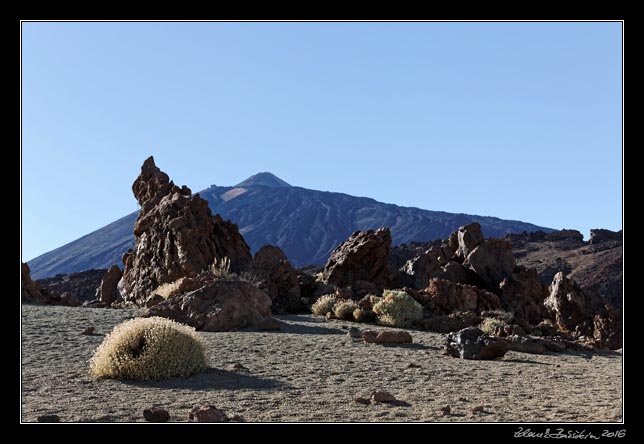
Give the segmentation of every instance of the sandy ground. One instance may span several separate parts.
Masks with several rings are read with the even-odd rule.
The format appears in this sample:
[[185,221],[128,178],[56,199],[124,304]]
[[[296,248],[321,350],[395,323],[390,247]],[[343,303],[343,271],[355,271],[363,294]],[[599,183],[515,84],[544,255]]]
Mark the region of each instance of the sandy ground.
[[[63,422],[103,422],[144,421],[142,413],[146,407],[159,406],[168,410],[172,421],[186,421],[191,407],[203,403],[215,405],[230,415],[239,414],[247,421],[384,422],[444,422],[449,421],[492,422],[614,422],[622,419],[622,353],[538,355],[509,352],[503,359],[495,361],[467,361],[442,355],[440,334],[412,331],[414,345],[386,346],[352,342],[342,327],[346,322],[325,320],[311,315],[279,316],[286,325],[281,332],[244,331],[224,333],[201,333],[206,338],[211,368],[204,373],[185,380],[178,379],[159,382],[127,382],[112,380],[95,380],[88,375],[88,361],[95,349],[114,325],[136,315],[137,311],[24,305],[22,315],[22,421],[33,421],[42,414],[57,414]],[[384,404],[359,405],[352,401],[359,396],[367,397],[375,389],[387,390],[409,405],[395,406]],[[89,325],[96,327],[96,335],[84,336],[79,333]],[[451,416],[442,416],[441,407],[451,405]],[[471,408],[484,405],[484,413],[472,413]],[[233,370],[235,363],[243,364],[248,370]]]

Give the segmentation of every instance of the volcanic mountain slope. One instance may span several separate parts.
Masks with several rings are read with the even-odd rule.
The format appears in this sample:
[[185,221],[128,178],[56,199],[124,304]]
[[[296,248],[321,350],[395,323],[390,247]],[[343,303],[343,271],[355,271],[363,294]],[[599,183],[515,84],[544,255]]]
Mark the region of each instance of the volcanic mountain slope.
[[[278,245],[294,266],[324,263],[333,249],[357,230],[375,229],[386,226],[391,228],[394,245],[406,242],[445,238],[460,226],[476,221],[480,223],[485,233],[490,236],[502,236],[512,233],[552,230],[527,223],[490,217],[432,211],[383,203],[369,198],[353,196],[341,193],[318,191],[292,186],[270,173],[259,173],[231,187],[213,185],[199,194],[208,201],[213,214],[219,213],[225,219],[229,219],[236,223],[253,253],[266,244]],[[95,268],[107,268],[115,263],[121,266],[121,257],[133,244],[132,228],[138,213],[132,213],[100,229],[70,243],[37,257],[29,262],[33,277],[37,279],[61,273],[69,273]]]

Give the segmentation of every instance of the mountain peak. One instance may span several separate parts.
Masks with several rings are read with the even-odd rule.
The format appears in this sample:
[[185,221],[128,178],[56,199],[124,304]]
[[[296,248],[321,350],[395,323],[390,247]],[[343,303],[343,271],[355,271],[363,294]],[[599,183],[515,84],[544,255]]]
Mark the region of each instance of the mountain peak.
[[235,187],[249,187],[253,186],[278,187],[291,187],[291,185],[269,172],[260,172],[235,185]]

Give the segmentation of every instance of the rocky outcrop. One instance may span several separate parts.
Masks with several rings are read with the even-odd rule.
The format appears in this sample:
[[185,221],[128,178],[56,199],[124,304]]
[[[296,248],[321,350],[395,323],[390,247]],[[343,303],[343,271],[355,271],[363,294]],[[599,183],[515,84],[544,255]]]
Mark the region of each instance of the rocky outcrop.
[[22,302],[30,303],[43,304],[49,302],[47,293],[43,291],[42,287],[31,279],[29,266],[25,263],[21,263],[21,296]]
[[[476,247],[484,241],[483,234],[479,223],[472,223],[467,225],[459,227],[459,229],[456,236],[458,241],[458,248],[455,254],[464,261]],[[453,238],[450,242],[454,243]]]
[[[591,242],[585,243],[581,234],[573,230],[563,230],[547,234],[542,232],[526,233],[505,236],[511,242],[518,265],[537,269],[539,282],[547,286],[551,283],[556,273],[560,271],[577,282],[584,292],[593,293],[603,298],[621,314],[623,287],[623,258],[621,232],[611,232],[607,230],[591,230]],[[592,232],[597,232],[593,237]]]
[[621,242],[623,237],[622,230],[617,231],[617,232],[605,229],[590,229],[590,235],[589,244],[591,245],[606,242],[610,242],[617,241]]
[[490,360],[499,358],[504,356],[509,349],[507,341],[501,338],[490,337],[484,334],[479,328],[474,327],[470,327],[457,332],[446,334],[444,345],[445,352],[449,355],[455,357],[472,360]]
[[500,301],[498,296],[492,293],[474,286],[455,283],[450,281],[435,278],[430,281],[428,288],[420,292],[419,297],[420,301],[430,312],[433,316],[446,315],[456,312],[463,312],[470,311],[479,313],[484,310],[491,310],[500,308]]
[[367,281],[381,288],[387,286],[393,278],[389,263],[389,253],[391,246],[391,234],[389,228],[382,228],[378,230],[356,231],[344,242],[333,251],[323,271],[323,280],[340,287],[352,287],[358,281]]
[[263,246],[255,255],[253,261],[253,269],[257,276],[261,281],[260,288],[268,294],[272,301],[272,310],[274,313],[285,312],[297,312],[302,310],[303,306],[300,301],[301,296],[297,273],[288,260],[283,252],[279,247],[271,246]]
[[531,324],[538,324],[547,315],[544,305],[544,300],[548,297],[549,293],[548,287],[539,282],[537,273],[535,269],[528,269],[518,266],[512,276],[503,280],[500,285],[500,294],[501,304],[504,309],[514,314],[514,318],[518,321],[526,321]]
[[589,342],[594,346],[615,349],[622,347],[621,321],[614,310],[604,302],[602,298],[586,293],[572,280],[567,278],[560,272],[555,277],[550,287],[550,294],[544,302],[544,305],[561,331],[569,333],[574,337]]
[[104,269],[95,269],[69,274],[63,274],[35,281],[52,296],[61,295],[67,292],[70,293],[82,303],[95,298],[96,288],[100,285],[101,279],[107,270]]
[[511,277],[513,271],[516,265],[511,243],[505,240],[492,238],[478,244],[467,256],[464,266],[469,268],[477,274],[490,289],[495,290],[504,279]]
[[103,277],[99,286],[96,290],[96,298],[98,301],[110,304],[118,299],[120,295],[118,291],[117,286],[123,274],[121,270],[117,265],[112,265],[108,270]]
[[198,195],[192,196],[189,188],[185,186],[180,188],[170,181],[168,175],[157,168],[151,156],[142,165],[141,172],[132,187],[134,195],[141,206],[141,210],[134,225],[135,246],[133,250],[125,254],[123,258],[124,269],[122,278],[119,283],[119,291],[125,300],[141,304],[149,297],[150,293],[162,284],[169,283],[186,276],[195,276],[213,263],[215,259],[229,258],[231,271],[236,271],[248,266],[252,259],[249,248],[238,230],[236,225],[228,221],[224,221],[219,215],[212,216],[207,202]]
[[157,316],[166,317],[204,331],[225,331],[248,327],[258,327],[267,320],[271,318],[271,299],[267,294],[250,283],[236,280],[215,280],[194,291],[179,295],[159,303],[147,309],[145,313],[147,317]]

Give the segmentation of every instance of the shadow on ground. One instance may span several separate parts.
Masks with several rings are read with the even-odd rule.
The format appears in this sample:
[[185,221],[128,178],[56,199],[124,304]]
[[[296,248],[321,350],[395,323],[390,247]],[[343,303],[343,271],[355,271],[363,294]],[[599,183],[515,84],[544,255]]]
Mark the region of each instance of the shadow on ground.
[[201,390],[208,389],[231,390],[245,389],[264,390],[289,389],[289,385],[278,380],[262,378],[245,373],[212,368],[209,368],[205,371],[189,378],[181,379],[179,378],[161,381],[122,381],[126,384],[141,387],[168,389]]

